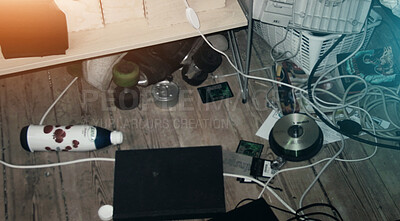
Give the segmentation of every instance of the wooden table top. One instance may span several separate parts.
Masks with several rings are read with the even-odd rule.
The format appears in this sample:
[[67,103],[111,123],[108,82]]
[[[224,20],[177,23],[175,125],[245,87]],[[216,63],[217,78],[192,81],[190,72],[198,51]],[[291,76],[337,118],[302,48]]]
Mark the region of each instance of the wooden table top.
[[[57,55],[41,57],[33,57],[10,59],[5,59],[0,52],[0,75],[4,75],[49,66],[116,53],[177,40],[192,37],[199,34],[186,20],[178,24],[162,26],[149,26],[145,18],[117,23],[108,24],[103,28],[69,33],[69,48],[64,55]],[[241,8],[236,0],[226,0],[226,6],[223,8],[209,10],[198,13],[201,26],[200,30],[205,34],[241,27],[247,25],[247,20]]]

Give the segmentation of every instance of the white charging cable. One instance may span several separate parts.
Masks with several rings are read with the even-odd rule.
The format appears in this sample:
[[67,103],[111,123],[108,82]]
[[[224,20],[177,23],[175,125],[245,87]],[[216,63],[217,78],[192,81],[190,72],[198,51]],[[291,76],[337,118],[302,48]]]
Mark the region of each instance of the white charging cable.
[[79,163],[95,161],[100,161],[115,162],[115,159],[113,158],[84,158],[82,159],[74,160],[63,162],[46,164],[32,165],[16,165],[5,162],[0,160],[0,164],[2,164],[5,166],[15,169],[34,169],[45,168],[62,166],[74,164]]

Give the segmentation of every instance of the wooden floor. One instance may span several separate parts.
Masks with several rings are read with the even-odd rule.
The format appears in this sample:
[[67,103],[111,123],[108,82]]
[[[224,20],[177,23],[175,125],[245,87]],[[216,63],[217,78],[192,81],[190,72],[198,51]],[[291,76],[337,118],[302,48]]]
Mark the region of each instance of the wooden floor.
[[[221,145],[226,150],[235,151],[240,140],[246,140],[261,143],[265,145],[262,157],[271,160],[276,157],[269,147],[268,141],[257,137],[255,133],[271,111],[266,105],[265,96],[269,87],[250,81],[250,99],[246,104],[242,104],[236,77],[216,79],[209,78],[203,85],[219,82],[228,81],[235,94],[233,98],[204,105],[201,101],[196,89],[181,80],[179,71],[174,74],[174,80],[181,89],[180,100],[177,106],[168,110],[161,110],[154,105],[149,88],[141,88],[141,106],[135,110],[123,111],[115,108],[112,98],[112,91],[103,92],[99,91],[80,78],[58,103],[45,120],[45,124],[89,124],[122,131],[124,135],[123,145],[110,147],[103,150],[82,153],[26,152],[20,146],[19,135],[21,128],[30,124],[38,124],[43,114],[54,100],[74,77],[66,72],[66,65],[47,69],[4,77],[0,79],[0,128],[1,160],[15,164],[42,164],[65,161],[89,157],[114,157],[117,150],[196,146],[207,145]],[[97,213],[100,206],[113,203],[113,184],[114,164],[109,162],[90,162],[45,169],[33,169],[25,170],[8,168],[3,166],[0,175],[0,220],[20,221],[31,220],[63,220],[76,221],[99,220]],[[400,151],[381,148],[371,160],[354,163],[333,162],[328,168],[304,200],[304,205],[315,203],[328,203],[336,207],[345,220],[394,220],[400,218]],[[292,207],[296,208],[303,192],[321,169],[323,163],[310,169],[284,173],[278,176],[270,186]],[[256,198],[262,188],[254,184],[241,184],[234,178],[225,178],[226,206],[229,211],[243,198]],[[270,65],[269,53],[270,47],[255,35],[252,65],[252,69]],[[350,159],[365,157],[373,151],[373,147],[365,146],[353,141],[347,140],[345,150],[339,157]],[[319,154],[309,161],[285,163],[284,168],[307,165],[320,159],[332,156],[339,148],[339,144],[331,144],[323,147]],[[218,75],[234,72],[232,68],[226,62],[213,74]],[[285,208],[267,191],[264,196],[268,203],[277,207]],[[292,218],[290,214],[274,210],[280,221]],[[238,34],[242,51],[244,54],[245,35],[241,30]],[[267,76],[267,72],[257,72],[257,76]],[[332,213],[326,209],[320,210]]]

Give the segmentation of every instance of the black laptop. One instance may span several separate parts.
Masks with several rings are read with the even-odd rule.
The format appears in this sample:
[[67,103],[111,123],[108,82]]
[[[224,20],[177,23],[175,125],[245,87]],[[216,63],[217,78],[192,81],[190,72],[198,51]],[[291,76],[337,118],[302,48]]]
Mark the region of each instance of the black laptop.
[[189,147],[135,150],[116,151],[116,155],[113,204],[114,210],[113,217],[114,221],[123,220],[160,220],[183,219],[210,218],[225,212],[225,203],[223,173],[222,150],[221,146],[206,146],[202,147]]

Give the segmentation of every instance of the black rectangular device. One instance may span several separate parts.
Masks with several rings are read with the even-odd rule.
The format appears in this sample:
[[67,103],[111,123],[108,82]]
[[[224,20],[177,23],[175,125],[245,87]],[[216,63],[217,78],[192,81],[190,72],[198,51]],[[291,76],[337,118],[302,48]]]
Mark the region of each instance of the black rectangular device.
[[218,214],[225,213],[225,200],[223,174],[222,151],[221,146],[206,146],[202,147],[190,147],[132,150],[117,151],[116,156],[114,180],[114,195],[113,204],[114,210],[113,217],[114,221],[125,220],[159,220],[182,219],[209,218],[213,217]]
[[201,98],[202,102],[203,103],[207,103],[216,101],[233,97],[234,96],[231,89],[230,88],[228,82],[221,82],[223,83],[219,83],[211,85],[201,87],[197,89]]

